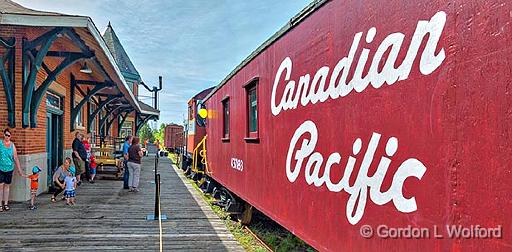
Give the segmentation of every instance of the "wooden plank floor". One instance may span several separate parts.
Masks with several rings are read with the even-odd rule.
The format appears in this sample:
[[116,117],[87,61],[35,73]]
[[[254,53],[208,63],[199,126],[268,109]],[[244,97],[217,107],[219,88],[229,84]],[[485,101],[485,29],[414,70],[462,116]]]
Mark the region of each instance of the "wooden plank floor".
[[[154,158],[145,158],[143,162],[140,183],[140,193],[130,193],[122,189],[122,181],[99,180],[94,184],[85,184],[77,189],[77,206],[67,207],[63,201],[51,204],[49,193],[38,196],[38,210],[32,211],[27,209],[28,203],[11,203],[11,212],[0,212],[0,251],[104,251],[108,250],[129,251],[159,251],[159,228],[158,221],[145,221],[146,215],[153,213],[155,184],[150,182],[154,180]],[[170,160],[162,157],[159,163],[159,171],[161,175],[161,201],[162,213],[167,215],[168,220],[162,222],[164,251],[243,251],[243,249],[226,228],[223,223],[211,210],[198,193],[189,184],[182,181],[183,175],[172,168]]]

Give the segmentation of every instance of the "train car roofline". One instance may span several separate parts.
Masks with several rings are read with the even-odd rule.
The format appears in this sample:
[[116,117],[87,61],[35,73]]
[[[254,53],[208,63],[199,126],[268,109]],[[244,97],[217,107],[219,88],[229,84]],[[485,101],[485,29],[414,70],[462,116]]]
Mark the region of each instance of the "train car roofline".
[[298,25],[311,14],[317,10],[330,0],[315,0],[308,5],[297,14],[293,17],[280,29],[256,49],[246,58],[215,87],[202,101],[206,101],[222,87],[243,68],[261,53]]

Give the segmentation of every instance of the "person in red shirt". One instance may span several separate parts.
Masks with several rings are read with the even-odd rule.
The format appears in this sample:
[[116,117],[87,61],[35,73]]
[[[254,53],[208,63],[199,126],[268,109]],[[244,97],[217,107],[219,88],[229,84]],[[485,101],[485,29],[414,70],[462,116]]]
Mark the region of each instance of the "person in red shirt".
[[39,174],[41,171],[41,170],[38,166],[34,166],[32,169],[32,175],[25,175],[23,176],[31,180],[30,186],[31,198],[31,204],[29,208],[30,210],[34,210],[38,208],[35,205],[35,200],[37,195],[38,189],[38,184]]
[[86,178],[90,183],[94,183],[94,175],[96,174],[92,174],[90,164],[90,159],[92,155],[92,151],[90,143],[91,138],[89,134],[87,134],[82,142],[85,148],[87,155],[87,157],[85,161],[85,174]]
[[89,169],[90,167],[90,172],[91,176],[90,183],[94,183],[94,180],[96,173],[97,164],[95,160],[95,156],[93,155],[91,155],[90,160]]

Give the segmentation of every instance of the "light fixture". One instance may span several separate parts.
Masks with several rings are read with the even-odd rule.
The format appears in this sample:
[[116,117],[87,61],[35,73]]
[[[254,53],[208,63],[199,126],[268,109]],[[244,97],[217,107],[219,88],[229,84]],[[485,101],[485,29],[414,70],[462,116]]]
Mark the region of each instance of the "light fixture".
[[88,67],[86,62],[84,62],[84,63],[80,70],[79,71],[83,73],[90,74],[92,73],[92,69],[91,69]]

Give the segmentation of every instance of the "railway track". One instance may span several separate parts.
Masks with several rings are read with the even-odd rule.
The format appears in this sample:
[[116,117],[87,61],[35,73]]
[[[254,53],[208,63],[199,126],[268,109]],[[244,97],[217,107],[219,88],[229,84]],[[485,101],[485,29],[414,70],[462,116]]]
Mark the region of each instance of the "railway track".
[[254,233],[248,226],[244,226],[244,229],[248,231],[250,235],[254,237],[267,251],[274,252],[269,246]]

